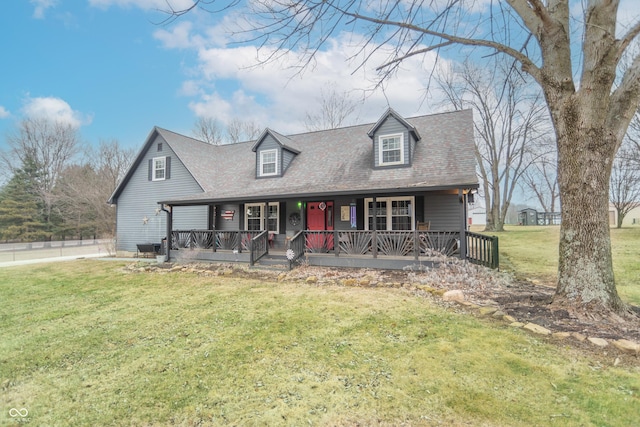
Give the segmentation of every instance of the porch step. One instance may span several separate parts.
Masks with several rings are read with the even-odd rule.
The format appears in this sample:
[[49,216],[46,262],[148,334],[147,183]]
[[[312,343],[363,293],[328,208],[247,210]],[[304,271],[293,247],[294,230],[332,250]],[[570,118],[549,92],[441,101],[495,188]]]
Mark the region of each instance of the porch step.
[[259,260],[256,264],[254,264],[253,268],[260,268],[272,270],[285,271],[289,271],[289,263],[288,259],[284,256],[272,255],[266,255]]

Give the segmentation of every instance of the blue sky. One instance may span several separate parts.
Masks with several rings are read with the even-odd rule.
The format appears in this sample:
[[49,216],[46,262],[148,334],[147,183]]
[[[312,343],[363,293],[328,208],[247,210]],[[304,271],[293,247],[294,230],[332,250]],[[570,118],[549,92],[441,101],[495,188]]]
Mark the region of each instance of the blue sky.
[[[300,58],[295,51],[290,52],[279,62],[256,67],[257,48],[247,44],[232,44],[228,30],[237,27],[240,18],[232,13],[217,15],[195,10],[168,25],[158,25],[166,17],[157,8],[166,8],[167,0],[13,0],[4,2],[0,19],[1,60],[0,99],[0,151],[6,148],[5,137],[23,117],[41,115],[69,122],[78,127],[83,138],[94,145],[100,139],[116,139],[125,147],[139,148],[154,125],[189,135],[197,117],[213,117],[223,125],[235,119],[252,121],[261,128],[268,127],[285,134],[304,131],[303,121],[306,113],[313,113],[324,87],[348,92],[356,99],[362,99],[365,89],[371,89],[376,76],[375,67],[385,62],[384,52],[372,52],[366,67],[357,68],[363,55],[358,53],[363,35],[345,32],[335,36],[317,56],[314,66],[297,75],[290,68]],[[364,103],[356,111],[355,118],[360,122],[374,121],[390,106],[406,117],[445,110],[436,93],[426,94],[427,78],[436,59],[434,52],[404,60],[398,74],[373,93],[368,93]],[[622,0],[619,17],[635,23],[638,15],[637,0]],[[573,5],[574,22],[581,23],[581,2],[574,0]],[[192,0],[168,0],[177,8],[189,6]],[[488,4],[489,0],[478,0],[470,4],[477,10]],[[465,48],[455,48],[456,59],[464,58]],[[440,57],[439,64],[446,65],[448,61]]]
[[[362,98],[363,90],[371,87],[372,68],[353,73],[354,65],[346,59],[357,49],[358,35],[348,34],[334,41],[327,50],[319,55],[316,66],[299,76],[286,68],[297,59],[294,52],[281,62],[255,68],[247,67],[255,63],[256,51],[252,46],[231,45],[224,29],[235,19],[231,16],[218,17],[197,10],[168,25],[158,24],[165,16],[156,9],[165,6],[165,0],[13,0],[5,3],[0,18],[0,39],[2,43],[0,91],[0,149],[6,149],[5,137],[23,117],[42,115],[73,123],[87,142],[95,143],[100,139],[117,139],[123,146],[138,148],[155,125],[189,135],[197,116],[214,117],[223,124],[238,118],[285,133],[303,131],[303,119],[320,97],[322,88],[332,87],[342,91],[351,91],[353,98]],[[424,100],[423,68],[429,66],[430,59],[408,61],[402,73],[387,84],[385,92],[379,90],[370,96],[356,114],[360,121],[375,121],[389,105],[406,116],[436,111],[435,107]],[[177,6],[188,4],[190,0],[172,0]]]
[[151,21],[159,19],[159,14],[132,7],[99,8],[80,1],[61,1],[43,10],[25,0],[7,2],[0,17],[0,31],[2,42],[2,78],[0,82],[0,131],[2,135],[15,126],[15,121],[29,114],[51,114],[79,125],[84,138],[90,141],[115,138],[125,145],[139,146],[154,125],[188,131],[195,118],[194,114],[188,107],[189,98],[179,94],[180,85],[185,76],[183,66],[191,60],[193,55],[187,52],[164,49],[154,35],[160,28]]

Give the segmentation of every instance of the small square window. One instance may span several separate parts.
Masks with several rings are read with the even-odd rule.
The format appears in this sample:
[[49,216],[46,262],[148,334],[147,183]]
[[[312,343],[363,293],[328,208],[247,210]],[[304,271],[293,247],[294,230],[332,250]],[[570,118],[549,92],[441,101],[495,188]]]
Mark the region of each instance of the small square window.
[[162,143],[158,143],[157,146],[157,150],[158,152],[162,152],[163,148],[163,144]]

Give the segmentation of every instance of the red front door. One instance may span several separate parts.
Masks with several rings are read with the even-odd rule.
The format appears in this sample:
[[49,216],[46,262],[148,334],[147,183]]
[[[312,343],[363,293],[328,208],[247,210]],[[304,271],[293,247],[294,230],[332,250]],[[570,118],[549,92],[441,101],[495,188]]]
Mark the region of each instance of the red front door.
[[307,248],[315,252],[324,252],[333,249],[333,235],[329,233],[321,233],[324,231],[333,230],[333,201],[327,202],[313,202],[307,203],[306,213],[307,227],[308,231],[317,231],[320,233],[309,233],[307,240]]

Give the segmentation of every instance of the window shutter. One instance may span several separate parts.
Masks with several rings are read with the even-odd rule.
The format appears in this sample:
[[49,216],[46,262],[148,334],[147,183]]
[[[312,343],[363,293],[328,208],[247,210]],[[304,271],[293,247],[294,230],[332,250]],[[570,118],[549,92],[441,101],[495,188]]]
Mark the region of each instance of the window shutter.
[[148,181],[152,181],[153,177],[153,160],[151,159],[149,159],[148,164]]
[[169,156],[167,156],[165,160],[165,179],[170,179],[171,165],[171,157]]

